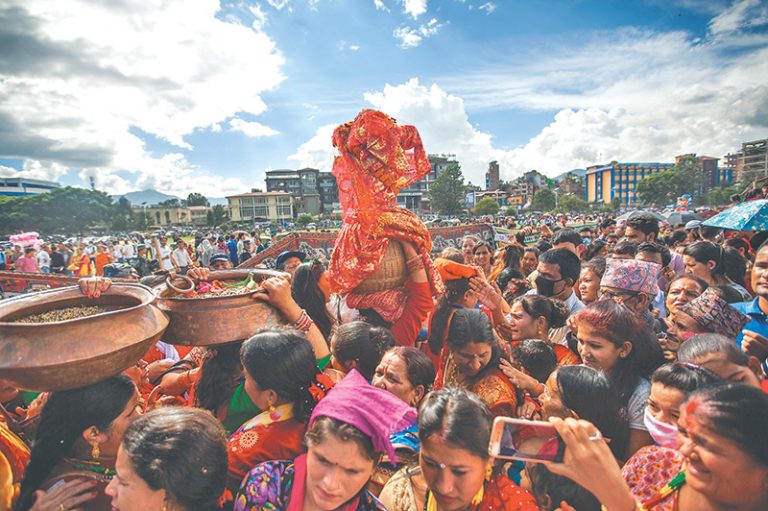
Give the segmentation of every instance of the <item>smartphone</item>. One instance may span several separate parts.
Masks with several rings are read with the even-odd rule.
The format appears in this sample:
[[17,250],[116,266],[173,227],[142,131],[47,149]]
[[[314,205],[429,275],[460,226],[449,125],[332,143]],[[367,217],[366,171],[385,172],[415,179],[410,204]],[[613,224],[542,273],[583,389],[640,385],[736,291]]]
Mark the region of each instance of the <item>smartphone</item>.
[[553,426],[548,422],[509,418],[505,417],[497,417],[493,424],[489,446],[489,453],[492,457],[535,462],[562,462],[565,450],[565,445]]

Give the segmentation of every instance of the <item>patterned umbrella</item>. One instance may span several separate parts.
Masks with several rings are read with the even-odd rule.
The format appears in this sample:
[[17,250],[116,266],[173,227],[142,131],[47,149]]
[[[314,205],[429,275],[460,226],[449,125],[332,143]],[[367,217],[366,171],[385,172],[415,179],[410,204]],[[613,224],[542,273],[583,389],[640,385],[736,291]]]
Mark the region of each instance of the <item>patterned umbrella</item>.
[[744,231],[751,231],[768,230],[768,199],[762,199],[742,203],[732,207],[706,220],[702,225],[726,229]]

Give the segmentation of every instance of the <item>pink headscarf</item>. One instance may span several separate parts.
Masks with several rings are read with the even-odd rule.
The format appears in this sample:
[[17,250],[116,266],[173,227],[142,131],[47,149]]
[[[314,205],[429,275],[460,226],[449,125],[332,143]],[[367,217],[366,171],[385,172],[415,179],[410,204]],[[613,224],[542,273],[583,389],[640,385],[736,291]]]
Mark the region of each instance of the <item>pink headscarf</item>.
[[418,412],[390,392],[371,385],[358,371],[353,369],[318,403],[313,412],[308,425],[308,430],[318,417],[328,417],[354,426],[370,438],[376,452],[386,452],[390,460],[396,462],[397,458],[390,440],[390,435],[414,423]]

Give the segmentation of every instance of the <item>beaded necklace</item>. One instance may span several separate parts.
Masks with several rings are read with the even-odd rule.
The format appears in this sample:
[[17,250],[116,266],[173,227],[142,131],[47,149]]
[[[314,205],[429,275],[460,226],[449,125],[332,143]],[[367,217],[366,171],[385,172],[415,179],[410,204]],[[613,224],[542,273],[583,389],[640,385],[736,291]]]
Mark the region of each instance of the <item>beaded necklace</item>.
[[[642,510],[649,510],[662,502],[674,493],[678,491],[685,484],[686,480],[685,470],[681,470],[680,472],[661,488],[657,494],[642,503]],[[674,501],[673,510],[677,511],[679,503],[678,496],[676,496]]]

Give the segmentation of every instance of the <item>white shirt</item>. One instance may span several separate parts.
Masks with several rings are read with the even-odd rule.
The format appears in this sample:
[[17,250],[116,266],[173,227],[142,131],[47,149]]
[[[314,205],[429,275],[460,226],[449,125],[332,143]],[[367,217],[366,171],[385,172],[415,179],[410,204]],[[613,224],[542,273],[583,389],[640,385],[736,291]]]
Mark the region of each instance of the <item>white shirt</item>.
[[128,259],[136,257],[135,256],[135,252],[133,244],[129,243],[122,247],[123,253],[123,257]]
[[170,248],[166,245],[167,246],[159,246],[159,254],[160,256],[162,269],[169,271],[174,269],[173,265],[170,259],[171,252]]
[[189,267],[193,265],[192,259],[190,257],[188,253],[185,249],[179,247],[174,250],[172,254],[173,258],[177,266],[182,267]]
[[41,250],[36,253],[38,266],[41,268],[46,267],[50,267],[50,255],[45,250]]

